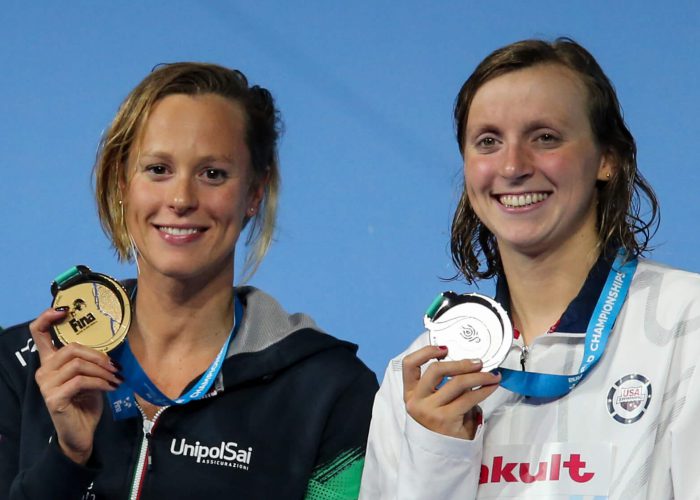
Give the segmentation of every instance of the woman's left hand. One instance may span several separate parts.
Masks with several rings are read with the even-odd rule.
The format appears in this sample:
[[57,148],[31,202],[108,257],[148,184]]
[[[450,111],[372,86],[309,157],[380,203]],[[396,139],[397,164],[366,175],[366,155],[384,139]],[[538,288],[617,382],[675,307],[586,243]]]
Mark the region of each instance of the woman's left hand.
[[[432,363],[421,376],[421,366],[433,359],[443,359],[448,353],[447,348],[432,346],[427,346],[405,357],[403,363],[404,400],[408,414],[417,422],[428,429],[441,434],[464,439],[473,439],[479,424],[480,411],[477,405],[493,393],[498,387],[501,376],[488,372],[481,372],[482,364],[481,360],[442,361],[438,363]],[[445,378],[450,379],[438,388]]]

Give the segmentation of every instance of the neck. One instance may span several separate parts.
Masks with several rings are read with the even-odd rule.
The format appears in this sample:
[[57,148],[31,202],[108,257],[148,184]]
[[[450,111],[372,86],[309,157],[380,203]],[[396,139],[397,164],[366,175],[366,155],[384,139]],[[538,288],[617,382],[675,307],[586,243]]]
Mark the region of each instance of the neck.
[[590,245],[578,244],[563,245],[552,252],[545,252],[534,255],[526,255],[501,248],[501,259],[508,284],[513,322],[520,332],[526,344],[530,344],[534,339],[543,334],[560,319],[570,302],[576,297],[584,283],[590,270],[597,260],[600,251],[597,243]]
[[191,280],[181,280],[168,277],[143,269],[138,278],[138,291],[136,296],[134,322],[130,330],[129,339],[133,352],[145,358],[173,357],[184,353],[195,354],[219,349],[223,340],[230,331],[233,323],[233,273],[221,273],[216,276]]

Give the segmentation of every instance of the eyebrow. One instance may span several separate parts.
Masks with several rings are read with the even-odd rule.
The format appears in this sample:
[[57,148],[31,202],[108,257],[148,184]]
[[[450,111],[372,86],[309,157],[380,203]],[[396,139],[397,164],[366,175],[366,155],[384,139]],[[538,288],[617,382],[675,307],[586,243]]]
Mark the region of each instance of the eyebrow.
[[[164,160],[172,160],[172,155],[166,152],[155,150],[153,151],[140,151],[138,157],[141,158],[147,157],[156,158]],[[207,162],[220,161],[224,161],[228,163],[234,164],[235,162],[233,157],[226,155],[222,155],[218,156],[214,155],[207,155],[198,159],[198,162],[204,163]]]
[[489,123],[485,123],[479,124],[471,128],[468,124],[465,133],[466,138],[471,138],[475,137],[484,133],[488,133],[501,134],[499,127]]
[[[553,119],[547,119],[537,118],[525,124],[524,129],[527,134],[536,130],[545,128],[558,130],[568,125],[564,122],[560,122]],[[473,127],[467,126],[466,135],[467,138],[472,138],[485,133],[501,134],[501,129],[497,126],[489,122],[485,122],[481,124],[477,124]]]

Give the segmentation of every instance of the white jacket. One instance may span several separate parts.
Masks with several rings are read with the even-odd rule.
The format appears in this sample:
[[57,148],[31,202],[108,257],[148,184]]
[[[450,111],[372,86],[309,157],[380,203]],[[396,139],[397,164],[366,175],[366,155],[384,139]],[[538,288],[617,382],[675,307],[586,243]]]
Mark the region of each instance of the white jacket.
[[[548,499],[616,499],[627,500],[700,499],[700,373],[695,369],[700,357],[700,276],[641,260],[633,279],[628,297],[615,324],[604,356],[588,375],[570,394],[554,401],[525,398],[501,388],[481,404],[485,419],[472,441],[440,435],[421,426],[406,414],[403,398],[401,363],[403,356],[428,344],[428,333],[421,334],[406,351],[390,362],[375,401],[360,498],[366,500],[527,498]],[[585,326],[578,332],[559,331],[539,337],[531,344],[527,364],[528,371],[571,374],[577,372],[583,355],[585,327],[591,314],[577,320],[576,299],[565,312]],[[517,340],[502,366],[520,370],[521,340]]]

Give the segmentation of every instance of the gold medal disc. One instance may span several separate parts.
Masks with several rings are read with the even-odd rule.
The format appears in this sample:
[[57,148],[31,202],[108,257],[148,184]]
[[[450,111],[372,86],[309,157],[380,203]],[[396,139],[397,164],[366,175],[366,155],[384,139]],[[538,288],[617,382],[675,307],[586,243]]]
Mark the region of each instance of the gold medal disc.
[[99,275],[100,279],[84,281],[78,283],[65,289],[58,290],[54,298],[52,307],[68,306],[68,313],[62,322],[53,325],[56,338],[64,345],[75,342],[102,352],[108,352],[119,346],[125,338],[128,331],[131,319],[131,310],[129,298],[121,284],[105,275]]

